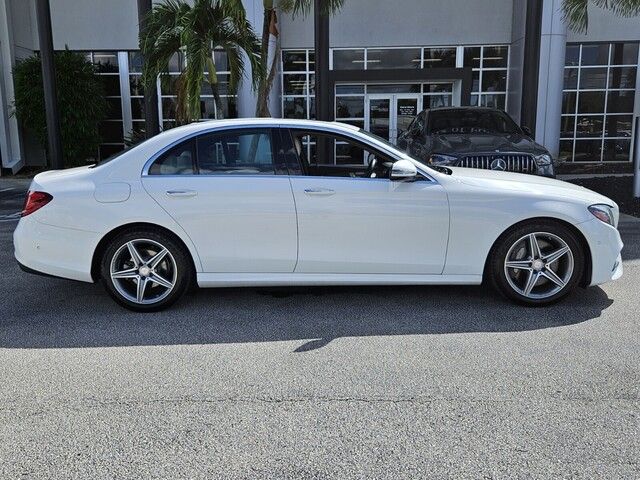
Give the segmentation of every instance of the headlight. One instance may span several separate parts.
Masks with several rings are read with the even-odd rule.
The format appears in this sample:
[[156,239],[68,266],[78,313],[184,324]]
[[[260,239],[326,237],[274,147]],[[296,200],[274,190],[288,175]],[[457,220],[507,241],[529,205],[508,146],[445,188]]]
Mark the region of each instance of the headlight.
[[547,166],[552,164],[553,162],[552,157],[548,154],[541,154],[543,155],[536,156],[535,159],[537,165],[540,166]]
[[597,218],[601,221],[615,227],[614,223],[615,223],[613,212],[612,208],[607,205],[601,204],[597,204],[588,207],[588,210]]
[[432,154],[429,160],[429,164],[436,165],[446,165],[456,161],[458,157],[448,155],[440,154]]

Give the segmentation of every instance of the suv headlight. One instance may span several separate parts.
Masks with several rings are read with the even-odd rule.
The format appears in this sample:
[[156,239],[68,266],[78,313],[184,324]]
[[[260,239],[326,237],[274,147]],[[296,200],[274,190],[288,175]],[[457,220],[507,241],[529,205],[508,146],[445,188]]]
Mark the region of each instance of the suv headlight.
[[450,164],[456,161],[457,157],[449,155],[441,154],[432,154],[429,160],[429,164],[436,165],[445,165]]
[[611,207],[607,205],[601,204],[596,204],[588,207],[588,210],[597,218],[601,221],[614,227],[615,227],[615,223],[613,211]]
[[543,154],[535,157],[535,161],[538,166],[547,166],[552,165],[553,161],[552,157],[548,154]]

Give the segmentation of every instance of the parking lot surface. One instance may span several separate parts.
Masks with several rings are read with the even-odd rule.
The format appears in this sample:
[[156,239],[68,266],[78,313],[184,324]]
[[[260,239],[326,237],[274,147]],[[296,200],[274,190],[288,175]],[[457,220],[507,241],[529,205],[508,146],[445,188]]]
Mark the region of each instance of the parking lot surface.
[[21,272],[14,261],[11,237],[27,183],[2,179],[0,189],[0,478],[506,478],[529,477],[638,478],[640,474],[640,223],[623,223],[625,275],[617,282],[579,292],[551,308],[524,308],[510,303],[483,287],[405,287],[250,289],[201,290],[190,294],[166,313],[138,314],[124,310],[112,302],[100,286],[30,275]]

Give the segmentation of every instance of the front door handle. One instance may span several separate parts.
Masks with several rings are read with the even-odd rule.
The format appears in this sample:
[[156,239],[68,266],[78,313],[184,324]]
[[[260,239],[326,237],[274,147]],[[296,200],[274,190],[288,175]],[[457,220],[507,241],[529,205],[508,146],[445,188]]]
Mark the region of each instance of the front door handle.
[[170,190],[166,192],[166,194],[171,197],[192,197],[197,196],[197,191],[193,190]]
[[331,189],[325,188],[309,188],[304,190],[305,194],[311,196],[330,196],[335,194],[335,191]]

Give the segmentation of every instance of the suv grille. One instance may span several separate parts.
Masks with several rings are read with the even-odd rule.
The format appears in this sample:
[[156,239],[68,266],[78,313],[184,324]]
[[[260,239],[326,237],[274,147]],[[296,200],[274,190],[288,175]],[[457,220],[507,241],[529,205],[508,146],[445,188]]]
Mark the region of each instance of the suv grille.
[[500,171],[505,171],[521,173],[536,173],[536,165],[531,155],[523,154],[486,154],[482,155],[468,155],[463,157],[458,161],[457,166],[471,168],[486,169]]

